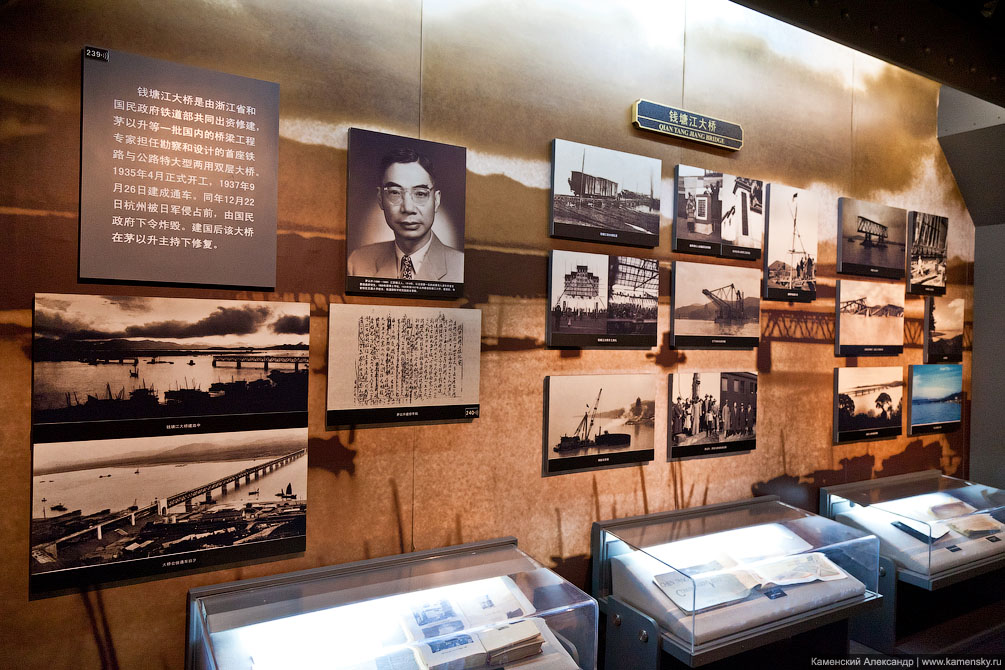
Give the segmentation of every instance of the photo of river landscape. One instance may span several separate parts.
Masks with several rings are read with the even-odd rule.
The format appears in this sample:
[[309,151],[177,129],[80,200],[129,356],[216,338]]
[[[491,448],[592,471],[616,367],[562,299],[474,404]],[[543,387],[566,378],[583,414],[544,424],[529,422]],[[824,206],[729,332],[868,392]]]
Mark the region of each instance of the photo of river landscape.
[[[33,412],[35,426],[46,426],[35,441],[80,439],[68,428],[62,431],[52,425],[94,422],[264,413],[305,412],[307,399],[309,316],[307,304],[46,294],[37,295],[35,309]],[[129,436],[120,426],[106,437]]]

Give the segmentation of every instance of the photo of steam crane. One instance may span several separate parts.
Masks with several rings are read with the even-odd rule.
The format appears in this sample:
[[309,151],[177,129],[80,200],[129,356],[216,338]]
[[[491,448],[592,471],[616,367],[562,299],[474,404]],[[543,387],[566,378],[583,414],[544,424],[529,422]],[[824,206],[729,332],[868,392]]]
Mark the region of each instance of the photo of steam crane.
[[921,212],[912,211],[909,215],[909,226],[910,238],[908,278],[908,293],[920,295],[944,295],[946,291],[948,227],[949,218]]
[[841,273],[883,278],[902,279],[905,274],[905,258],[907,227],[907,212],[899,208],[842,197],[838,200],[839,236],[837,250],[837,271]]
[[819,200],[814,193],[778,184],[768,184],[768,222],[766,234],[765,271],[765,299],[810,303],[816,296],[816,273],[819,214]]
[[659,245],[661,160],[557,139],[553,143],[552,186],[552,236],[593,241],[654,247]]
[[549,286],[550,298],[550,313],[548,323],[548,346],[611,347],[651,347],[657,344],[658,266],[657,260],[620,256],[610,256],[557,250],[552,252]]
[[759,302],[760,272],[756,269],[728,266],[682,262],[674,262],[672,285],[672,319],[671,330],[674,347],[718,348],[749,347],[757,345],[759,338]]
[[654,456],[654,440],[656,375],[588,375],[550,376],[546,378],[545,429],[545,474],[550,474],[652,460]]
[[837,280],[835,345],[837,356],[886,355],[902,353],[904,340],[904,316],[905,294],[901,284],[844,280]]

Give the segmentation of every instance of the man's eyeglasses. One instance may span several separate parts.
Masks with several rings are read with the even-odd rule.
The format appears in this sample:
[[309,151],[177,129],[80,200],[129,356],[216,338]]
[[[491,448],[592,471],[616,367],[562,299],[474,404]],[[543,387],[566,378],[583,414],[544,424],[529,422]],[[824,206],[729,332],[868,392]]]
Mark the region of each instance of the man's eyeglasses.
[[434,190],[427,186],[417,186],[409,188],[405,188],[398,186],[382,186],[383,197],[391,204],[396,206],[401,204],[405,193],[408,193],[413,203],[420,205],[425,205],[431,197]]

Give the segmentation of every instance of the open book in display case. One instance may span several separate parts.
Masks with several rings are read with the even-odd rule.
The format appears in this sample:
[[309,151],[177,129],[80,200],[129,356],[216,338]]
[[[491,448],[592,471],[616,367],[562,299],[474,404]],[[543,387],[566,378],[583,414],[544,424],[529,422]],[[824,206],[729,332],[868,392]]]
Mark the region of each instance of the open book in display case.
[[[873,536],[780,502],[775,495],[593,524],[593,591],[606,618],[606,659],[632,657],[638,668],[660,668],[683,664],[695,667],[732,657],[754,661],[753,653],[778,654],[777,645],[803,636],[807,648],[822,653],[814,636],[827,640],[836,654],[847,652],[847,618],[877,606],[878,540]],[[790,648],[780,653],[799,653],[799,646],[786,643]]]
[[493,668],[520,670],[595,670],[598,614],[596,601],[519,550],[513,537],[199,588],[189,591],[189,629],[186,667],[193,670],[264,670],[284,668],[346,670],[475,670]]
[[820,493],[820,512],[844,525],[874,534],[880,541],[880,591],[885,597],[883,608],[853,630],[852,636],[871,647],[886,652],[923,653],[952,653],[956,651],[983,651],[981,639],[997,637],[1005,640],[1005,541],[1005,491],[930,470],[821,488]]

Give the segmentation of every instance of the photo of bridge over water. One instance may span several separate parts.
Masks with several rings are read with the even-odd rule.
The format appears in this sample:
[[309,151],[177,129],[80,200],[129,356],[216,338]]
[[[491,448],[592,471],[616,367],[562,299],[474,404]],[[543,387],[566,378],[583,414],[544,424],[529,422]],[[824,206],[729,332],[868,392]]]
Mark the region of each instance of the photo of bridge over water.
[[297,426],[306,425],[308,373],[309,305],[301,303],[49,294],[37,294],[35,302],[32,405],[35,442],[42,442]]
[[31,567],[32,591],[44,591],[86,581],[116,580],[175,569],[303,550],[306,528],[307,482],[307,428],[38,444],[34,446],[32,482]]
[[839,234],[837,248],[837,269],[838,273],[897,279],[902,279],[905,275],[907,239],[907,211],[902,209],[841,196],[838,200]]
[[902,434],[902,425],[905,383],[903,367],[889,367],[835,368],[834,443],[890,438]]
[[897,283],[845,280],[837,280],[836,297],[836,322],[835,353],[839,356],[889,355],[902,353],[904,342],[904,322],[905,296],[903,284]]

